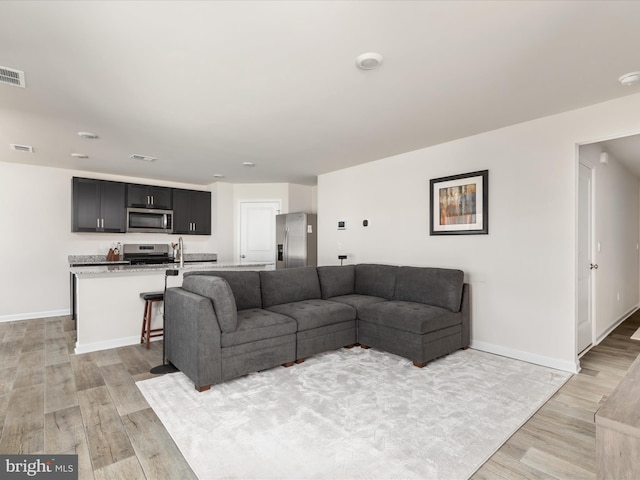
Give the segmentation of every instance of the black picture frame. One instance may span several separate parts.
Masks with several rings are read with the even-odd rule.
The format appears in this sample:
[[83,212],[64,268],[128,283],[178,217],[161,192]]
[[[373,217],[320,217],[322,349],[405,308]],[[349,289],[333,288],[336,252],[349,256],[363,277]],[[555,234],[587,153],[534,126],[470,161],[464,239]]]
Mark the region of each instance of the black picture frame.
[[463,235],[488,234],[489,206],[488,196],[489,192],[489,170],[484,170],[433,179],[430,180],[430,235]]

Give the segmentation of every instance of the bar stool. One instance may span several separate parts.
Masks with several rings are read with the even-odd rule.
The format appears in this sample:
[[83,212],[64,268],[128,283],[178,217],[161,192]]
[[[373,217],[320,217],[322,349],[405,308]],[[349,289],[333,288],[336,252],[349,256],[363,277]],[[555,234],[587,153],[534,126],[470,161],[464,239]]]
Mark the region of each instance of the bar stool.
[[141,298],[145,301],[144,315],[142,324],[141,339],[140,344],[145,343],[146,338],[146,348],[150,349],[150,339],[154,337],[163,336],[163,328],[151,329],[152,309],[154,303],[163,301],[164,294],[161,290],[160,292],[146,292],[140,293]]

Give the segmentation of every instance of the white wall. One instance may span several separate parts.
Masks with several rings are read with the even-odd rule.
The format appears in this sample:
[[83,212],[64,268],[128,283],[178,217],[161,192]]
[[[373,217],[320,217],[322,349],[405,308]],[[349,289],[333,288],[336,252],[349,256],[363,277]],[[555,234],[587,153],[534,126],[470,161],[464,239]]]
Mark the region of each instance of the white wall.
[[594,144],[579,147],[579,161],[594,168],[594,210],[595,241],[600,244],[600,252],[595,245],[595,260],[599,267],[595,274],[595,330],[596,338],[599,342],[613,327],[631,311],[637,307],[640,301],[640,271],[638,246],[640,230],[639,181],[630,171],[611,155],[607,164],[600,163],[601,146]]
[[[69,312],[70,297],[69,290],[68,255],[106,255],[108,249],[118,243],[163,243],[176,242],[179,235],[133,233],[125,234],[71,233],[72,177],[76,176],[141,183],[141,179],[106,175],[97,175],[84,172],[0,162],[0,217],[4,274],[0,276],[0,321],[65,314]],[[212,236],[184,236],[185,253],[217,252],[217,235],[214,231]],[[161,183],[173,187],[200,189],[204,188],[178,183]],[[143,181],[149,184],[161,184],[153,181]]]
[[[348,253],[350,263],[370,262],[462,268],[472,288],[472,345],[477,348],[571,371],[578,369],[575,334],[577,162],[576,145],[640,132],[640,94],[532,121],[320,176],[318,184],[319,242],[319,264],[338,264],[338,253]],[[429,179],[484,169],[489,169],[489,235],[449,236],[429,236]],[[347,221],[347,229],[339,232],[336,226],[339,220]],[[362,227],[362,219],[369,219],[370,227]]]
[[300,212],[311,213],[317,213],[317,188],[298,184],[289,184],[289,188],[288,197],[289,195],[288,213]]
[[233,262],[234,256],[234,213],[235,209],[234,204],[233,184],[219,182],[212,185],[213,220],[212,227],[212,233],[215,232],[217,241],[217,252],[219,262]]

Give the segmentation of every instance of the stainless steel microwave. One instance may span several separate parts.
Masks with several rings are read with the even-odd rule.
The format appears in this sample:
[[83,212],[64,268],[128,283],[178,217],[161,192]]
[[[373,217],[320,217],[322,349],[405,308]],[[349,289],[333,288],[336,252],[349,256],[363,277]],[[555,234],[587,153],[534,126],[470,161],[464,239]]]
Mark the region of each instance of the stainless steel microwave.
[[169,210],[165,210],[138,208],[127,208],[127,224],[126,232],[169,233],[173,233],[173,211]]

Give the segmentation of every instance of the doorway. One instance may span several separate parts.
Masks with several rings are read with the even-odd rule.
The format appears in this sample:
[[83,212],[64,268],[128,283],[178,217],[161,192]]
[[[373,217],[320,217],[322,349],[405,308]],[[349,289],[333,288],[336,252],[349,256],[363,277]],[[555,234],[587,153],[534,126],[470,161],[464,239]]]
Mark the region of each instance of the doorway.
[[240,201],[240,264],[257,263],[274,263],[276,258],[275,235],[275,229],[276,215],[280,213],[281,207],[280,201]]
[[592,345],[593,340],[594,284],[594,272],[598,265],[594,263],[593,244],[593,168],[579,162],[578,215],[578,285],[577,353],[582,352]]

